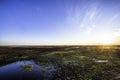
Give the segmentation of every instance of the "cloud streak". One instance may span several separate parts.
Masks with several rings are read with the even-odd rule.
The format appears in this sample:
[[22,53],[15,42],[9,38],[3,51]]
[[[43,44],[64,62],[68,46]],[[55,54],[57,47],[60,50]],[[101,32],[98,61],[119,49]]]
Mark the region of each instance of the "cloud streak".
[[98,7],[98,3],[95,3],[89,6],[90,5],[84,6],[85,2],[84,0],[81,4],[81,6],[77,5],[74,5],[69,8],[68,15],[66,19],[67,24],[70,26],[75,27],[82,32],[85,33],[89,34],[92,33],[93,30],[96,26],[95,21],[97,14],[98,16],[99,11]]

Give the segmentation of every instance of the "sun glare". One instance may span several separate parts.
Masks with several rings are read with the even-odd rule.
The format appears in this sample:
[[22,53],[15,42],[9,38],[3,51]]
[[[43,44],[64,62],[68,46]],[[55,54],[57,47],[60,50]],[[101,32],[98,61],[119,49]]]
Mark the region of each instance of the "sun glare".
[[100,43],[106,45],[112,44],[113,42],[113,38],[110,36],[102,36],[100,39]]

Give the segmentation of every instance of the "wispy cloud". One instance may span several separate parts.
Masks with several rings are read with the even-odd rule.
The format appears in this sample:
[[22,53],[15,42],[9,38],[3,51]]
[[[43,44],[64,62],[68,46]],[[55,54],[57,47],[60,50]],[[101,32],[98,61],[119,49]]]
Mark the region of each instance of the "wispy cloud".
[[108,22],[107,20],[107,24],[110,24],[116,21],[117,19],[118,21],[119,15],[120,14],[115,14],[111,16],[109,20]]
[[83,6],[81,3],[82,7],[77,5],[75,5],[69,8],[68,15],[66,21],[68,25],[76,27],[76,29],[80,29],[81,31],[85,33],[90,34],[96,26],[95,21],[95,19],[99,12],[98,6],[96,5],[92,5],[85,7],[87,6]]

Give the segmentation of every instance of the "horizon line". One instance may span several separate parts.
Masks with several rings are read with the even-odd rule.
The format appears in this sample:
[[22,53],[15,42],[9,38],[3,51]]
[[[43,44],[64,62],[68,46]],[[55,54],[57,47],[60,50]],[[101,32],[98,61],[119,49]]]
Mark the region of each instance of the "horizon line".
[[28,45],[30,44],[22,45],[13,45],[9,44],[11,45],[0,45],[0,47],[4,46],[2,47],[7,46],[19,46],[17,47],[22,46],[120,46],[120,44],[84,44],[80,45],[79,43],[79,45],[75,44],[76,45],[71,44],[67,44],[65,45],[61,44],[51,45]]

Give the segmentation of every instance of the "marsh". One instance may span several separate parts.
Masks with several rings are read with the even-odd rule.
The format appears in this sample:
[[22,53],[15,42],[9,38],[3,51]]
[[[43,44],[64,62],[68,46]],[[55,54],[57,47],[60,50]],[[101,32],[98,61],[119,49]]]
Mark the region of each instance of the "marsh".
[[36,46],[23,47],[19,46],[21,47],[0,47],[0,71],[0,80],[12,79],[13,80],[27,80],[25,79],[33,80],[37,80],[35,79],[42,80],[52,80],[63,79],[61,80],[67,79],[65,80],[74,79],[86,80],[88,79],[97,80],[97,79],[101,80],[105,79],[108,80],[110,79],[115,80],[117,77],[119,80],[120,70],[120,51],[119,46],[109,46],[109,49],[108,46],[64,46],[52,46],[52,48],[46,47],[34,47]]

